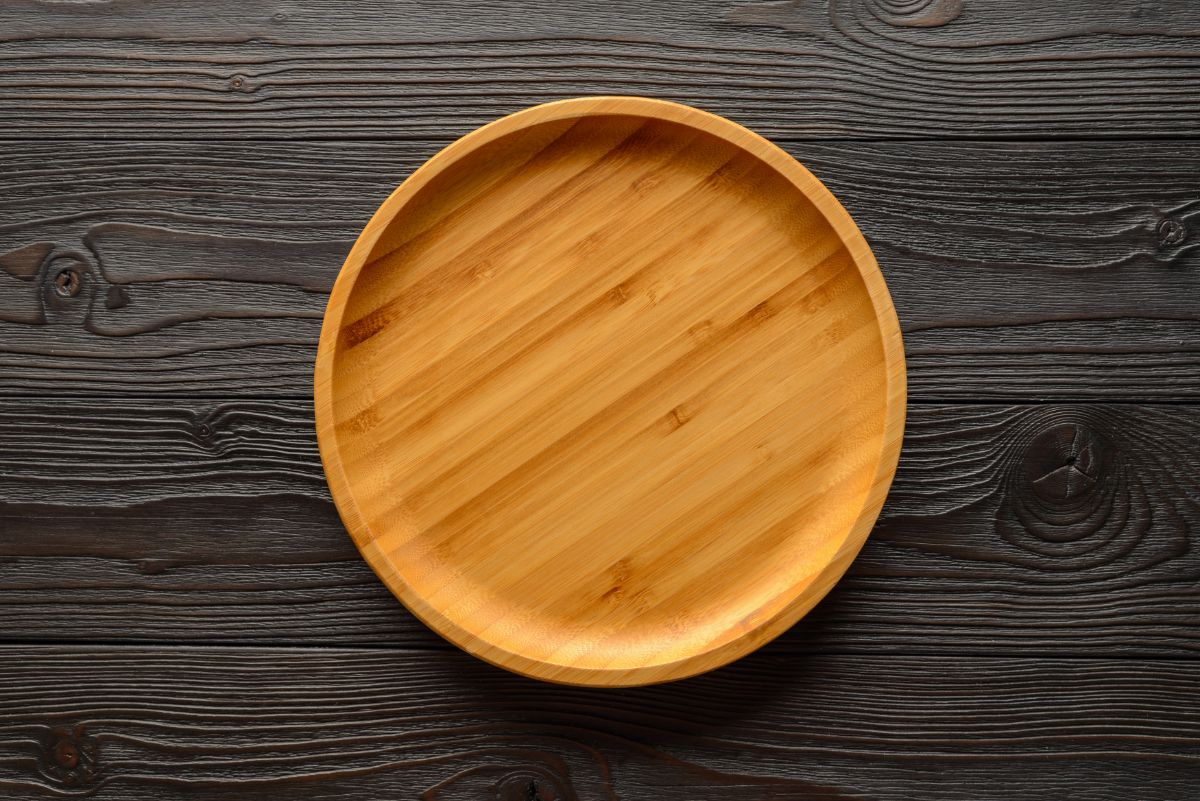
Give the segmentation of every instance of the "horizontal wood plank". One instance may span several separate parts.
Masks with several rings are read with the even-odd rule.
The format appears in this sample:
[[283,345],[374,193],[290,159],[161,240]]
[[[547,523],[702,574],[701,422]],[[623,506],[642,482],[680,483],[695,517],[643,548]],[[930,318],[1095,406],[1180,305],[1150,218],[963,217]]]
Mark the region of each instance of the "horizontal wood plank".
[[53,798],[86,794],[96,799],[336,798],[341,799],[420,798],[428,801],[645,798],[702,801],[739,797],[801,801],[943,801],[988,798],[1178,801],[1192,793],[1200,763],[1200,712],[1198,663],[790,656],[769,649],[715,673],[680,683],[620,691],[571,688],[526,681],[457,653],[261,649],[0,647],[0,791],[13,798]]
[[[26,142],[4,146],[0,168],[0,394],[159,394],[264,397],[309,397],[315,346],[328,290],[354,238],[384,196],[437,148],[436,143],[134,143],[72,145]],[[904,328],[911,400],[1200,400],[1200,143],[789,143],[789,150],[826,182],[856,219],[878,256]]]
[[[309,404],[297,401],[234,401],[24,399],[0,408],[0,638],[14,640],[347,644],[446,647],[395,601],[358,556],[329,499],[317,453]],[[1200,489],[1199,408],[1186,406],[1056,405],[1023,406],[931,405],[911,408],[900,468],[880,521],[848,574],[828,598],[778,642],[788,651],[936,654],[1190,657],[1200,652]]]
[[132,136],[438,138],[537,102],[586,94],[637,94],[685,101],[731,117],[768,135],[795,137],[1195,137],[1200,131],[1195,111],[1200,103],[1200,9],[1194,3],[1118,0],[1015,4],[1001,0],[890,2],[875,0],[739,0],[591,3],[585,8],[543,0],[512,7],[475,0],[409,6],[374,0],[345,5],[337,0],[177,0],[155,3],[49,3],[38,0],[8,0],[0,15],[0,137],[117,138]]

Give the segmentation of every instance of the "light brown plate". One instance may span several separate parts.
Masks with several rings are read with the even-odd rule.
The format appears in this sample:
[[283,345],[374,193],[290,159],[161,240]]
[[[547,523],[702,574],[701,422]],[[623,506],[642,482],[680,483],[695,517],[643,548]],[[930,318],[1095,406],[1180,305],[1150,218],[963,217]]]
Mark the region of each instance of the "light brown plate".
[[905,408],[905,374],[898,322],[876,262],[853,221],[821,183],[782,150],[728,120],[681,105],[642,98],[602,97],[562,101],[525,110],[470,133],[430,159],[382,204],[351,251],[332,292],[321,335],[315,378],[317,432],[324,465],[340,515],[368,563],[407,607],[451,642],[496,665],[545,680],[594,685],[642,684],[681,678],[725,664],[784,632],[826,593],[858,552],[880,509],[898,460]]

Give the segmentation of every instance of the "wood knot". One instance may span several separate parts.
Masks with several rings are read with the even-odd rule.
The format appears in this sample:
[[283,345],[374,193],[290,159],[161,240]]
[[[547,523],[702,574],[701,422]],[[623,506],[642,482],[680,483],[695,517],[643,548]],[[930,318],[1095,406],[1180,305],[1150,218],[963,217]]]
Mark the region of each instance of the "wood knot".
[[571,789],[566,774],[567,765],[564,760],[547,754],[547,765],[530,764],[516,765],[499,763],[489,764],[473,764],[422,792],[418,797],[423,801],[473,801],[477,799],[492,799],[496,801],[565,801],[579,797]]
[[1026,457],[1029,483],[1036,495],[1043,503],[1053,505],[1072,504],[1081,496],[1097,487],[1100,468],[1099,443],[1089,430],[1078,424],[1070,423],[1057,425],[1037,435],[1030,444]]
[[1143,542],[1152,518],[1147,493],[1129,464],[1130,458],[1121,427],[1106,416],[1104,411],[1085,407],[1040,408],[1027,412],[1014,426],[1011,443],[1004,459],[1003,502],[997,510],[996,531],[1005,542],[1030,555],[1029,563],[1043,570],[1077,571],[1109,564],[1115,559],[1130,559],[1149,548]]
[[228,426],[228,421],[220,422],[221,412],[219,408],[206,412],[197,413],[192,422],[195,438],[198,444],[207,449],[220,449],[219,434],[222,425]]
[[77,321],[86,316],[90,304],[86,302],[94,292],[96,282],[90,261],[84,253],[66,252],[51,256],[41,268],[42,294],[42,307],[47,320],[60,322]]
[[59,297],[68,298],[78,296],[83,280],[79,270],[75,265],[57,267],[53,279],[54,291]]
[[68,739],[59,739],[53,747],[52,753],[54,761],[61,767],[68,770],[71,770],[77,767],[79,760],[79,750],[77,746]]
[[962,14],[964,4],[962,0],[869,0],[867,7],[872,15],[890,25],[900,27],[936,27],[948,24]]
[[1187,234],[1187,230],[1183,223],[1176,219],[1172,218],[1166,218],[1159,222],[1157,229],[1157,235],[1160,246],[1167,247],[1178,245],[1183,242]]
[[520,774],[514,774],[503,778],[498,784],[496,796],[499,801],[559,801],[565,797],[554,780],[543,776],[532,776]]
[[44,741],[40,767],[45,778],[64,787],[75,788],[87,787],[95,783],[98,773],[98,747],[96,741],[88,735],[83,724],[54,727]]

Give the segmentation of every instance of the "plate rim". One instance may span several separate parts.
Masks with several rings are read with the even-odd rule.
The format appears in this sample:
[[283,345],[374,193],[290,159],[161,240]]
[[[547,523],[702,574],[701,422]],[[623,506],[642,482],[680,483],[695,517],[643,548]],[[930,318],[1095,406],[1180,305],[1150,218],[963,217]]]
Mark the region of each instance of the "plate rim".
[[[522,109],[467,133],[442,149],[408,176],[376,210],[356,240],[339,271],[325,308],[314,367],[313,391],[316,432],[322,464],[337,512],[361,555],[384,584],[410,612],[446,640],[480,659],[512,672],[555,683],[591,686],[637,686],[681,679],[720,667],[753,651],[788,630],[827,594],[857,555],[878,518],[898,464],[906,416],[907,390],[903,342],[894,305],[875,257],[857,225],[833,194],[801,163],[773,143],[730,119],[680,103],[656,98],[606,95],[563,99]],[[805,583],[783,607],[724,643],[671,661],[616,668],[578,666],[532,658],[471,633],[415,592],[378,546],[358,508],[340,456],[340,446],[334,426],[333,367],[346,304],[359,275],[383,231],[410,200],[447,167],[482,146],[521,129],[553,121],[607,115],[638,116],[674,122],[713,134],[763,161],[807,197],[826,218],[857,266],[873,306],[883,348],[887,400],[882,440],[874,476],[860,510],[833,557]]]

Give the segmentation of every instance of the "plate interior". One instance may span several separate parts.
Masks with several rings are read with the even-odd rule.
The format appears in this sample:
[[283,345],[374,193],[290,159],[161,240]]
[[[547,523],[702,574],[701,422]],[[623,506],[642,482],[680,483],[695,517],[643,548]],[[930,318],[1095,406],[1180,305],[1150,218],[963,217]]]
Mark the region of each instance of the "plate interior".
[[885,430],[887,373],[880,323],[858,266],[828,219],[794,184],[740,145],[686,124],[634,115],[609,114],[537,123],[470,151],[439,171],[385,226],[347,296],[333,360],[330,394],[337,451],[358,513],[357,539],[391,567],[383,578],[426,620],[488,649],[554,665],[612,671],[675,662],[750,635],[787,606],[834,560],[861,512],[879,463]]

